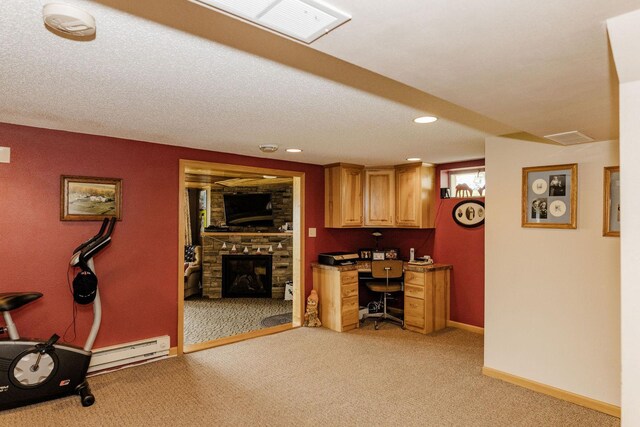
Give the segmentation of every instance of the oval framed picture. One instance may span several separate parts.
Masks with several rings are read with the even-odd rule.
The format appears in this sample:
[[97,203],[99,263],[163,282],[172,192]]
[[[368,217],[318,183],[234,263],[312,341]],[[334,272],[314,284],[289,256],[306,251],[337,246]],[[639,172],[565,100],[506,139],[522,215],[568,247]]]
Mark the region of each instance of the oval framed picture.
[[477,200],[463,200],[455,205],[452,212],[453,219],[460,226],[468,228],[472,228],[480,226],[484,224],[485,216],[485,211],[484,202]]

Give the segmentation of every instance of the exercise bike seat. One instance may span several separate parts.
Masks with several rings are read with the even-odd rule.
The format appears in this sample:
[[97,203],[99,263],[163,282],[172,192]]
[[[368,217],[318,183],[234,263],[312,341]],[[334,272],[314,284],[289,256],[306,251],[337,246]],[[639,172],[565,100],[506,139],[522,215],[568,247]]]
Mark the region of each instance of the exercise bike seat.
[[43,296],[43,293],[33,292],[11,292],[7,293],[0,293],[0,312],[4,312],[9,311],[16,309],[37,299]]

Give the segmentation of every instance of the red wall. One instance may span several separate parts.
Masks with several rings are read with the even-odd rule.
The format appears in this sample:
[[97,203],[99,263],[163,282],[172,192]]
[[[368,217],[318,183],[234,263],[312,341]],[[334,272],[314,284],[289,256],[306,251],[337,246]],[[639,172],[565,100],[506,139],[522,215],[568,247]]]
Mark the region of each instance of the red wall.
[[[484,225],[476,228],[465,228],[458,225],[453,221],[452,212],[454,207],[461,199],[439,199],[436,223],[434,250],[434,258],[437,263],[453,264],[453,269],[451,275],[451,311],[450,316],[451,320],[484,328]],[[484,160],[473,161],[438,165],[436,170],[437,182],[436,188],[440,188],[439,181],[441,170],[478,166],[484,166]],[[475,198],[483,202],[485,198]]]
[[[103,303],[103,321],[96,348],[166,334],[170,335],[172,346],[176,346],[177,326],[177,271],[179,158],[298,171],[306,173],[305,226],[318,228],[318,238],[307,238],[305,243],[306,289],[312,286],[311,262],[316,260],[318,250],[330,247],[330,233],[323,233],[323,167],[314,165],[242,156],[126,140],[5,124],[0,123],[0,146],[11,147],[11,164],[0,164],[0,291],[38,291],[46,294],[43,298],[15,312],[14,317],[22,336],[47,337],[55,332],[61,335],[72,321],[72,300],[67,283],[67,267],[71,252],[78,244],[97,232],[100,222],[64,222],[59,219],[60,191],[60,175],[76,175],[123,178],[123,220],[117,224],[111,245],[95,259]],[[91,325],[91,307],[79,307],[76,344],[82,344]]]
[[[310,263],[315,261],[319,252],[349,250],[375,246],[371,229],[324,229],[323,167],[314,165],[243,156],[134,141],[5,124],[0,123],[0,146],[11,147],[11,164],[0,164],[0,291],[40,291],[45,297],[13,313],[22,336],[47,337],[54,333],[62,334],[72,321],[72,300],[67,283],[67,267],[71,252],[78,243],[97,233],[99,222],[64,222],[59,220],[60,175],[79,175],[123,178],[123,220],[117,224],[111,245],[95,259],[103,301],[103,322],[95,347],[100,347],[160,335],[170,334],[172,345],[176,345],[177,321],[176,257],[178,241],[178,160],[187,159],[305,172],[305,227],[317,227],[317,238],[306,238],[304,260],[307,292],[313,284]],[[416,248],[416,255],[430,254],[439,262],[453,264],[451,314],[453,320],[483,327],[484,287],[484,228],[469,230],[456,226],[450,213],[456,199],[440,201],[436,230],[381,229],[380,247],[399,247],[403,258],[407,258],[410,246]],[[82,344],[90,327],[91,307],[80,307],[77,319],[77,338],[71,342]],[[443,164],[438,170],[451,166]]]

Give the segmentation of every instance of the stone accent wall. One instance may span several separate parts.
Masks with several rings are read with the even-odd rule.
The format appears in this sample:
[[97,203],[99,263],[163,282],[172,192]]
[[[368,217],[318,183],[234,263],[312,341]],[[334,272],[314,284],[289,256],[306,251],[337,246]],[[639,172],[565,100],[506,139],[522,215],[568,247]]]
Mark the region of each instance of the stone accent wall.
[[293,187],[290,183],[289,185],[274,185],[255,187],[224,187],[214,186],[211,190],[211,219],[210,224],[217,226],[225,221],[223,198],[223,193],[271,193],[272,197],[271,200],[274,219],[274,227],[230,227],[229,231],[242,232],[252,232],[256,231],[269,232],[274,232],[286,223],[292,223],[293,219],[293,196],[292,191]]
[[[260,248],[262,254],[269,254],[268,250],[269,246],[273,246],[272,261],[272,299],[284,299],[285,282],[293,280],[292,237],[291,233],[268,233],[258,233],[247,235],[239,235],[232,233],[211,233],[202,235],[203,246],[202,273],[203,298],[222,298],[222,256],[229,254],[242,254],[245,247],[249,249],[248,255],[253,254]],[[287,239],[282,245],[283,249],[277,249],[278,242]],[[236,245],[236,252],[231,252],[232,244]],[[222,250],[223,242],[227,242],[227,248]]]

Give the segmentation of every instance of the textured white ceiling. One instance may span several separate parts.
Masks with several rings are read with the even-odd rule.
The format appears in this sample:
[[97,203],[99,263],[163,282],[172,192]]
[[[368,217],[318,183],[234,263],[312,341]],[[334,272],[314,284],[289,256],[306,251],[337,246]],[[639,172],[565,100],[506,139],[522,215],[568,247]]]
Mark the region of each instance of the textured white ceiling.
[[[410,156],[436,163],[484,157],[484,137],[501,126],[483,126],[483,118],[461,108],[447,106],[441,120],[431,125],[415,125],[410,120],[430,110],[417,101],[421,96],[396,84],[404,98],[381,94],[384,81],[372,78],[374,88],[359,84],[358,69],[352,78],[328,78],[322,56],[313,65],[296,67],[277,58],[307,48],[285,40],[272,51],[260,52],[260,46],[239,49],[234,45],[237,34],[209,37],[196,27],[218,14],[181,0],[161,2],[168,12],[158,13],[153,1],[66,1],[94,14],[98,28],[95,40],[78,42],[55,36],[43,27],[41,13],[44,0],[0,1],[0,41],[0,121],[264,157],[322,164],[341,161],[371,165],[400,163]],[[508,125],[503,128],[542,134],[577,129],[601,140],[615,137],[609,129],[616,114],[609,89],[611,81],[603,19],[640,5],[640,1],[610,1],[514,2],[408,1],[397,2],[342,0],[331,2],[352,15],[354,19],[310,46],[476,111]],[[272,155],[259,152],[258,144],[279,144],[281,149]],[[283,152],[285,147],[301,147],[305,152],[295,155]],[[255,34],[256,29],[247,24],[239,24],[240,30]],[[258,29],[266,41],[278,37]]]
[[540,136],[574,130],[580,131],[598,140],[617,139],[617,80],[609,52],[605,19],[640,8],[640,0],[487,0],[479,1],[457,0],[406,0],[394,2],[383,0],[330,0],[334,5],[354,15],[352,21],[311,45],[314,48],[389,77],[535,135]]

